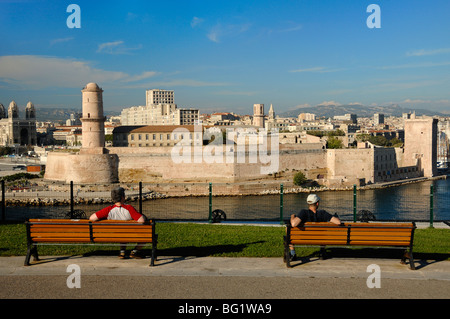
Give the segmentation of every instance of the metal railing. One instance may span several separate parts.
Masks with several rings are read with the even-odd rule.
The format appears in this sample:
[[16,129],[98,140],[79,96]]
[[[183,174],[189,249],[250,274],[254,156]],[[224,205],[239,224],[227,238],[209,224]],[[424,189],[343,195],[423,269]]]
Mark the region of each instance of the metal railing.
[[[370,220],[385,221],[427,221],[432,228],[434,222],[450,220],[450,201],[449,182],[445,181],[437,192],[432,181],[429,186],[420,182],[413,187],[405,185],[380,189],[366,190],[358,189],[354,185],[352,190],[342,191],[331,191],[319,189],[305,189],[299,192],[294,192],[280,184],[277,190],[256,194],[262,187],[244,183],[239,185],[248,194],[252,194],[252,187],[255,187],[255,194],[251,195],[226,195],[228,190],[237,186],[231,183],[169,184],[129,183],[120,184],[126,189],[127,201],[148,217],[160,220],[206,221],[210,222],[233,221],[267,221],[284,223],[291,215],[306,207],[306,198],[309,193],[316,192],[321,198],[320,208],[337,215],[344,221]],[[48,188],[39,188],[28,190],[14,190],[6,187],[5,181],[1,181],[1,221],[8,219],[15,220],[44,217],[61,218],[69,216],[79,216],[86,217],[111,203],[109,191],[118,184],[104,185],[94,185],[55,184]],[[85,215],[78,215],[81,211]]]

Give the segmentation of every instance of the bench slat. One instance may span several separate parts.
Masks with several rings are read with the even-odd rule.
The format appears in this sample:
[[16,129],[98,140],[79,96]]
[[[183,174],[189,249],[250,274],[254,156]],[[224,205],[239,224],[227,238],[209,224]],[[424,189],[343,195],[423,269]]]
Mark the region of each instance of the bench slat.
[[47,233],[64,232],[68,232],[89,233],[89,228],[90,227],[86,226],[82,228],[71,228],[73,227],[67,228],[63,227],[47,228],[31,228],[30,231],[31,234],[36,233]]
[[124,233],[93,233],[93,238],[112,238],[116,237],[121,238],[150,238],[152,237],[152,233],[144,234]]
[[89,238],[89,232],[85,233],[62,232],[45,233],[41,233],[37,232],[39,233],[32,233],[31,236],[33,239],[36,238],[45,238],[64,237],[79,237],[77,238],[84,237]]
[[147,233],[152,231],[152,228],[143,227],[129,228],[126,226],[122,227],[124,228],[119,227],[112,229],[109,228],[105,229],[102,227],[93,227],[93,232],[112,233],[119,232],[138,233]]
[[347,229],[345,229],[341,231],[328,230],[330,231],[321,231],[303,230],[305,231],[297,230],[291,230],[291,235],[299,235],[303,236],[312,235],[326,235],[330,234],[337,235],[346,235],[347,233]]
[[406,247],[410,245],[410,242],[408,241],[390,241],[386,240],[388,241],[350,241],[350,244],[353,245],[357,245],[376,246],[395,246]]
[[83,224],[89,224],[90,221],[86,219],[79,219],[81,220],[73,219],[31,219],[30,218],[29,223],[34,224],[63,224],[61,223],[68,224],[78,224],[76,225]]
[[154,241],[150,238],[138,238],[124,237],[118,238],[112,237],[114,238],[94,238],[94,243],[151,243]]
[[88,243],[90,242],[90,238],[84,238],[66,237],[62,238],[60,237],[50,238],[46,237],[44,238],[35,238],[34,237],[33,242],[38,243]]
[[296,245],[319,245],[323,246],[330,245],[346,245],[346,240],[321,240],[323,239],[317,240],[310,240],[304,239],[306,240],[295,240],[291,241],[291,244]]

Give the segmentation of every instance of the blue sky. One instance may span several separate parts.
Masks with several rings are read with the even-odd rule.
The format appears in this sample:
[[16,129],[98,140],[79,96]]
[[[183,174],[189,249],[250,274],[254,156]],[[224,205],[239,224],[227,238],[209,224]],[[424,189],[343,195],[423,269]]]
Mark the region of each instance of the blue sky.
[[[120,110],[126,107],[145,104],[145,89],[174,89],[177,106],[199,108],[201,112],[227,111],[250,115],[254,103],[273,104],[277,113],[301,107],[326,103],[376,105],[398,104],[406,108],[425,108],[450,113],[450,0],[418,1],[345,0],[216,1],[28,1],[0,1],[0,102],[6,106],[14,99],[23,109],[29,99],[38,107],[81,107],[81,89],[87,82],[97,82],[104,90],[104,110]],[[381,28],[368,28],[366,21],[371,14],[365,10],[372,2],[381,8]],[[68,28],[66,22],[70,14],[66,9],[72,2],[80,7],[81,28]]]

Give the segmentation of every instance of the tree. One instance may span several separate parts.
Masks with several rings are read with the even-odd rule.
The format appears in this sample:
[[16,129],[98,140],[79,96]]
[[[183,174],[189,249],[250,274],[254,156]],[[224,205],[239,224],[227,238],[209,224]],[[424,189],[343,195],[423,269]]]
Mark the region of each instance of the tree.
[[403,142],[399,139],[394,137],[395,138],[393,138],[389,141],[389,145],[391,145],[393,147],[399,147],[403,146]]
[[306,183],[307,181],[307,179],[305,175],[301,172],[297,172],[294,176],[293,181],[294,185],[300,186]]
[[343,148],[343,144],[341,140],[336,137],[332,136],[334,137],[329,137],[327,143],[327,148],[330,149],[339,149]]

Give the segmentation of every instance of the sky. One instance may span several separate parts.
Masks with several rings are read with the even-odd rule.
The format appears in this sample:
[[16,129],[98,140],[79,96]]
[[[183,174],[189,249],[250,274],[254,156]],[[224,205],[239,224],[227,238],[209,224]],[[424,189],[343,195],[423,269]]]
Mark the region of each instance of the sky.
[[[0,6],[0,101],[6,108],[13,99],[23,110],[28,100],[38,107],[81,108],[81,90],[88,82],[96,82],[103,90],[104,110],[115,111],[137,105],[145,105],[145,89],[175,90],[175,103],[180,107],[198,108],[201,113],[216,112],[235,112],[239,114],[253,114],[253,104],[263,103],[267,112],[272,103],[276,113],[321,104],[399,105],[408,109],[421,108],[450,113],[450,1],[384,0],[318,0],[240,1],[230,0],[190,1],[83,1],[79,0],[61,1],[1,1]],[[368,10],[370,4],[377,4],[380,11]],[[67,9],[72,4],[78,5],[79,10]],[[379,27],[370,28],[377,21]],[[79,22],[79,27],[68,27]]]

